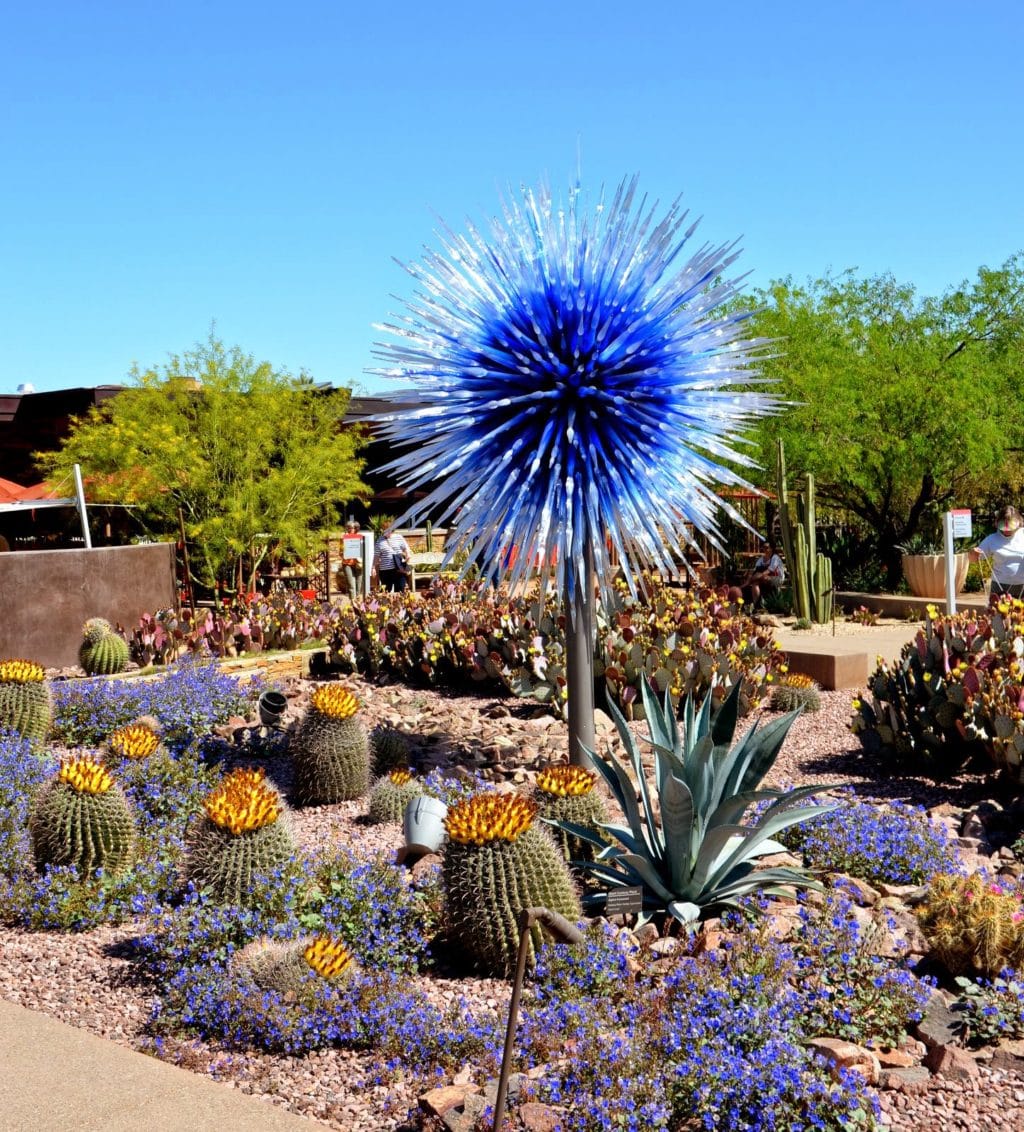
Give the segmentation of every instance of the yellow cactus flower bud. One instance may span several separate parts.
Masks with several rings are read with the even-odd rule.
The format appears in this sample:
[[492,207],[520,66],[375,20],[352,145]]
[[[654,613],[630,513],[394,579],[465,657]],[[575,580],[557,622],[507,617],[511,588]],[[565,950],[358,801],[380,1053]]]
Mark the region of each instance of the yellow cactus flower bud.
[[579,796],[591,792],[597,780],[596,774],[582,767],[571,765],[559,765],[547,768],[539,772],[536,780],[538,789],[546,793],[558,796]]
[[326,684],[318,687],[311,697],[310,701],[312,709],[332,718],[341,720],[353,717],[360,707],[360,702],[352,693],[338,684]]
[[304,950],[303,955],[306,962],[320,977],[333,980],[343,974],[353,964],[353,955],[342,942],[325,936],[318,936]]

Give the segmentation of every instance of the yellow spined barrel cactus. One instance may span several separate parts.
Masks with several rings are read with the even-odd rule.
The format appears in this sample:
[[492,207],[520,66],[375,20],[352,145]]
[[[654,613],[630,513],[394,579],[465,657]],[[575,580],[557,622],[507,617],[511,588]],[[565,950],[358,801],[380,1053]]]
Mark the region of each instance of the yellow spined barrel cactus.
[[200,887],[209,891],[217,902],[245,906],[251,902],[253,878],[285,862],[295,853],[288,811],[280,794],[265,778],[265,773],[262,769],[240,768],[229,773],[204,801],[204,810],[190,824],[186,837],[185,876]]
[[44,785],[36,799],[30,817],[29,828],[37,866],[54,865],[73,865],[83,877],[101,868],[107,871],[116,871],[131,862],[135,846],[136,822],[130,804],[108,769],[90,756],[65,759],[56,775]]
[[311,698],[310,706],[291,744],[294,763],[294,794],[299,805],[327,804],[356,799],[368,793],[370,778],[369,742],[366,730],[358,715],[360,704],[355,696],[340,684],[325,684],[316,689]]
[[50,689],[42,666],[32,661],[20,659],[0,660],[0,727],[10,728],[30,740],[42,743],[46,740],[52,719],[52,705]]
[[[483,972],[507,976],[514,970],[519,943],[518,914],[527,907],[543,906],[575,922],[581,913],[578,894],[564,857],[548,831],[533,824],[538,808],[537,802],[516,794],[482,793],[453,806],[445,820],[447,835],[442,869],[445,915],[454,939],[464,948]],[[530,962],[543,938],[541,927],[531,928]]]

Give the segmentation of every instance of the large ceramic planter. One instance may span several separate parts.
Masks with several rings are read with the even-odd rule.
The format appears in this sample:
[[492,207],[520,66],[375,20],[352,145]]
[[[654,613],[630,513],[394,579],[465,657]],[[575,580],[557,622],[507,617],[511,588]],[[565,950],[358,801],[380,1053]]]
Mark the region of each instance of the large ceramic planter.
[[[915,596],[942,599],[946,596],[945,556],[941,554],[929,555],[902,555],[903,571],[911,591]],[[969,564],[969,555],[964,553],[954,555],[955,565],[955,591],[958,595],[963,591]]]

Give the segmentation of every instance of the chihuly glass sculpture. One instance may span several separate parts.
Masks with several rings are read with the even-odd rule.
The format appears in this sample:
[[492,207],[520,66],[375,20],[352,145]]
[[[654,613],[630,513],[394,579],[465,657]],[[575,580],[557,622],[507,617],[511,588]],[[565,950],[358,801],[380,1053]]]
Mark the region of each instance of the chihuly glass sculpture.
[[687,258],[683,250],[694,230],[677,200],[663,215],[637,196],[636,177],[588,211],[578,185],[560,203],[546,187],[511,196],[486,233],[468,224],[464,236],[445,229],[441,251],[428,250],[421,264],[406,267],[419,284],[405,314],[380,327],[394,337],[375,352],[388,365],[376,374],[403,379],[413,388],[401,407],[381,418],[383,437],[405,453],[388,466],[409,491],[426,489],[426,495],[403,517],[408,523],[438,510],[457,530],[445,547],[449,559],[463,548],[487,575],[515,582],[539,569],[544,588],[585,607],[592,575],[606,601],[612,596],[612,550],[616,551],[631,589],[639,568],[678,572],[671,551],[702,533],[718,545],[717,513],[740,517],[714,493],[713,485],[745,485],[727,463],[750,466],[742,432],[757,418],[778,409],[777,399],[757,387],[756,362],[767,342],[742,337],[747,312],[718,311],[736,292],[737,281],[724,276],[736,258],[735,245],[700,248]]

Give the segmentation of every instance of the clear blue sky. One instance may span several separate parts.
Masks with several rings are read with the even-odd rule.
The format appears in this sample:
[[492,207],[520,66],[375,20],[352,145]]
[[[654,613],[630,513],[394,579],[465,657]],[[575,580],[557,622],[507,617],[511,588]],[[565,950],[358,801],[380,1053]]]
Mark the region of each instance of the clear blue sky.
[[379,322],[411,291],[411,281],[391,259],[416,260],[441,217],[454,226],[491,216],[504,187],[547,177],[558,188],[574,175],[579,150],[589,191],[636,172],[649,195],[667,201],[682,193],[707,240],[743,239],[741,263],[755,284],[853,267],[865,276],[886,271],[933,294],[1024,248],[1024,12],[1019,0],[908,2],[897,0],[758,3],[618,2],[415,3],[106,2],[7,3],[0,27],[0,394],[30,381],[38,390],[121,382],[134,361],[153,366],[205,337],[213,320],[221,338],[291,371],[372,391],[389,385],[365,374]]

